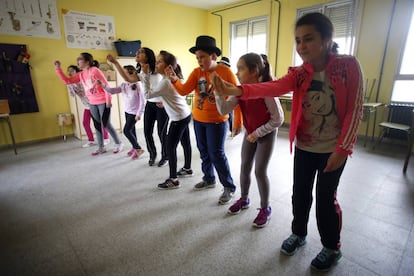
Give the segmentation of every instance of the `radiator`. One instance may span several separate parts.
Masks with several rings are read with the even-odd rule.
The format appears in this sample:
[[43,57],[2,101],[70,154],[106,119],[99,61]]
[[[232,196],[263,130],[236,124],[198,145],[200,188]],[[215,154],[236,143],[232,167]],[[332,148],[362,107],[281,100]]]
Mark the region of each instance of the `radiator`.
[[[410,103],[401,103],[393,102],[387,107],[389,107],[389,111],[388,120],[390,122],[401,124],[410,125],[411,127],[412,123],[414,104]],[[390,129],[385,135],[385,137],[387,137],[395,139],[402,139],[406,140],[407,138],[406,134],[401,131]]]

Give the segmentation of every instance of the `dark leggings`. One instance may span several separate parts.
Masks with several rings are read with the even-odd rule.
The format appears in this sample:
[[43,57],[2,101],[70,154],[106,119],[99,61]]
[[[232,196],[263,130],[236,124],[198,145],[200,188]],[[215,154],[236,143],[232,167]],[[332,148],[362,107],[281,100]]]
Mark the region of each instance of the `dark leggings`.
[[147,101],[145,108],[144,119],[144,133],[146,141],[148,152],[150,156],[150,159],[155,159],[157,155],[157,151],[154,142],[153,133],[155,122],[157,122],[157,130],[158,134],[161,144],[161,158],[167,160],[168,160],[166,148],[166,133],[167,129],[166,125],[168,122],[168,116],[164,108],[159,108],[155,102],[151,102]]
[[136,115],[127,113],[125,111],[125,117],[126,121],[123,130],[124,135],[125,135],[131,144],[134,149],[141,149],[141,147],[138,142],[137,140],[135,124],[136,124],[136,120],[135,119]]
[[260,138],[254,143],[249,142],[247,139],[247,132],[242,143],[241,156],[240,182],[241,188],[241,196],[243,199],[247,199],[251,182],[251,172],[254,162],[255,164],[255,174],[261,201],[261,208],[267,208],[269,205],[269,181],[267,173],[268,164],[273,152],[274,144],[277,130],[276,130]]
[[340,248],[340,234],[342,223],[342,212],[336,198],[336,194],[341,174],[342,174],[345,164],[335,171],[324,173],[323,170],[331,153],[314,153],[305,151],[295,148],[294,167],[294,179],[292,200],[293,210],[292,232],[297,235],[302,236],[307,236],[307,225],[309,218],[309,214],[312,203],[312,192],[316,174],[317,174],[316,183],[316,216],[318,228],[323,246],[335,250]]
[[179,121],[171,121],[170,124],[167,135],[167,140],[166,144],[167,144],[170,175],[170,178],[177,179],[177,149],[178,143],[180,140],[184,151],[185,162],[184,163],[184,168],[191,169],[191,164],[192,150],[190,140],[189,129],[188,125],[189,125],[191,118],[191,114],[187,117]]

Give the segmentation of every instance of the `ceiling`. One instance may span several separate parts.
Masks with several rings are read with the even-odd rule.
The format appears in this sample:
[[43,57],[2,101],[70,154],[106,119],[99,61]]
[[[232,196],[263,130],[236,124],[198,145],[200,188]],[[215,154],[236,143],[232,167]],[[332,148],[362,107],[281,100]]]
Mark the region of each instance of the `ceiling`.
[[183,5],[188,6],[194,7],[202,9],[206,9],[208,10],[223,6],[234,3],[239,2],[241,1],[239,0],[165,0],[165,1]]

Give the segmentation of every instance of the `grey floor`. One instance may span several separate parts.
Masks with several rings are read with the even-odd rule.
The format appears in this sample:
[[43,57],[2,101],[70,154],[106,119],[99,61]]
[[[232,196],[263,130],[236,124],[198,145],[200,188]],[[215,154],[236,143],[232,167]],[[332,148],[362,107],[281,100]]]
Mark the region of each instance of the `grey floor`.
[[[195,176],[181,180],[182,188],[170,191],[157,190],[155,186],[168,176],[168,168],[149,167],[147,152],[139,160],[133,161],[126,157],[126,150],[116,156],[110,152],[98,157],[89,156],[92,149],[81,148],[82,142],[72,137],[65,142],[60,139],[20,146],[16,157],[12,149],[3,147],[0,152],[0,275],[306,275],[315,274],[308,265],[321,248],[313,207],[310,216],[308,242],[295,256],[287,257],[279,253],[281,241],[290,234],[291,211],[292,159],[289,150],[286,130],[281,130],[270,165],[272,218],[267,228],[257,229],[251,227],[259,206],[259,198],[255,180],[251,188],[251,207],[235,217],[226,214],[227,206],[218,205],[217,200],[221,192],[221,187],[204,191],[193,191],[192,186],[201,179],[200,162],[195,143],[193,143],[193,166]],[[338,265],[327,275],[414,275],[414,158],[409,166],[407,175],[402,175],[403,146],[384,141],[376,150],[358,144],[346,167],[338,191],[338,198],[343,211],[342,250],[343,256]],[[238,183],[241,137],[226,140],[226,150],[234,179]],[[179,148],[180,163],[182,166],[182,152]],[[141,133],[139,142],[144,143]]]

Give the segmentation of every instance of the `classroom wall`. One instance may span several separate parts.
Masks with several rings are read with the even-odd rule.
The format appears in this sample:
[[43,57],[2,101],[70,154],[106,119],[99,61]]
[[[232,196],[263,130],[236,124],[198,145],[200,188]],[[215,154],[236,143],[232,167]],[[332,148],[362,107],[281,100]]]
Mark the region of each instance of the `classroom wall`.
[[[223,54],[229,56],[229,22],[266,15],[270,17],[269,59],[274,69],[274,75],[281,77],[292,63],[294,49],[293,32],[297,9],[317,4],[333,2],[325,0],[259,0],[243,1],[209,11],[172,4],[161,0],[124,0],[121,7],[117,1],[105,0],[73,1],[65,0],[57,0],[59,15],[62,8],[67,9],[114,16],[117,37],[126,40],[141,39],[143,44],[157,51],[164,49],[171,51],[176,54],[186,76],[197,64],[193,55],[188,52],[189,48],[194,45],[196,37],[201,34],[208,34],[216,37],[218,46],[222,46]],[[24,142],[59,136],[59,130],[56,119],[56,113],[69,112],[68,96],[65,87],[55,75],[53,65],[54,59],[60,59],[63,67],[72,64],[82,49],[67,49],[62,35],[60,40],[1,35],[0,39],[1,43],[27,44],[29,52],[31,53],[32,77],[40,112],[11,116],[17,142]],[[355,53],[361,63],[365,78],[374,79],[382,79],[378,97],[381,102],[388,103],[391,95],[392,83],[404,37],[407,30],[414,3],[412,0],[396,0],[395,14],[391,23],[390,20],[394,0],[360,0],[358,29]],[[10,140],[5,124],[0,124],[0,145],[9,144]],[[391,31],[382,75],[380,71],[386,43],[388,26],[391,24]],[[100,51],[86,50],[93,54],[95,58],[103,63],[108,51]],[[360,134],[364,133],[366,121],[362,123]],[[240,6],[224,11],[216,12],[234,6]],[[289,123],[290,115],[287,111],[286,119]],[[61,20],[61,31],[63,35],[63,24]],[[213,15],[213,12],[222,16]],[[222,29],[220,22],[222,17]]]
[[[57,0],[57,4],[62,35],[62,39],[49,39],[29,37],[0,35],[0,43],[21,44],[26,44],[31,57],[30,64],[32,66],[31,75],[40,112],[12,115],[11,119],[17,143],[40,140],[61,135],[55,114],[70,112],[67,89],[57,77],[54,70],[54,60],[59,59],[62,63],[62,69],[75,62],[80,52],[88,51],[99,61],[104,62],[108,53],[116,54],[116,51],[80,49],[67,49],[64,37],[64,28],[60,9],[65,9],[114,16],[116,35],[116,39],[131,40],[141,39],[142,45],[153,49],[156,53],[164,49],[176,54],[185,74],[189,74],[197,64],[192,54],[187,51],[195,42],[195,37],[206,32],[207,11],[175,4],[159,0],[125,0],[121,1],[103,0],[74,1],[68,0]],[[0,123],[0,145],[10,144],[11,140],[6,124]]]

